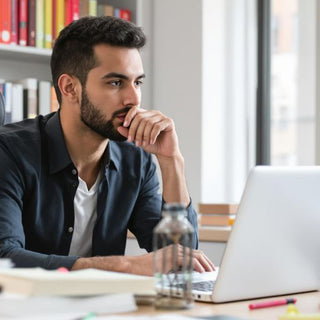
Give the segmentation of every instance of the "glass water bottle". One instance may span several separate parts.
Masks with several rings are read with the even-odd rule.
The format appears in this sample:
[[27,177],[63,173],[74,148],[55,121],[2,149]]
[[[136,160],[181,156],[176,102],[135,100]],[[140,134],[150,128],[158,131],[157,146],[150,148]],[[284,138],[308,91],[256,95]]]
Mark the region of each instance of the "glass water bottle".
[[154,273],[156,281],[156,292],[155,307],[161,309],[184,309],[192,307],[193,301],[191,290],[191,284],[193,268],[192,263],[193,234],[194,230],[192,226],[186,218],[187,213],[185,207],[181,204],[173,203],[164,205],[162,213],[162,219],[155,228],[153,232],[154,260]]

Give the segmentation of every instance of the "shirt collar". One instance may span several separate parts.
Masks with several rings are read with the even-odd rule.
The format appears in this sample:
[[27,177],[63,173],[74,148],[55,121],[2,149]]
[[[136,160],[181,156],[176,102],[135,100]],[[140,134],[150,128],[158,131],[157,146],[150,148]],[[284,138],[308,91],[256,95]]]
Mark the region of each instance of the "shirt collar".
[[49,173],[53,174],[65,168],[72,163],[72,161],[69,155],[65,142],[60,121],[60,111],[57,111],[47,122],[45,128],[46,136],[47,134],[48,143],[47,148],[48,146],[49,164]]
[[111,141],[109,141],[107,149],[105,155],[106,153],[105,160],[105,167],[107,168],[109,165],[112,166],[118,171],[120,165],[121,159],[121,154],[120,149],[117,142]]
[[[45,131],[47,135],[48,140],[49,162],[49,173],[53,174],[69,166],[72,162],[67,149],[64,138],[60,120],[60,111],[57,111],[47,122],[45,127]],[[114,168],[118,171],[120,165],[121,159],[121,152],[117,142],[109,141],[106,151],[103,156],[103,164],[106,168],[110,166]]]

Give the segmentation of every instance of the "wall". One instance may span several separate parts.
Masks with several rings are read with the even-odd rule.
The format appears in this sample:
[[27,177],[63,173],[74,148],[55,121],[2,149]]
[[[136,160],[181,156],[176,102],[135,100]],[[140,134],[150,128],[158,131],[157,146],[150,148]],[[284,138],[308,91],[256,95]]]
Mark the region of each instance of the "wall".
[[200,200],[201,193],[201,119],[202,89],[201,85],[202,45],[202,1],[196,0],[163,0],[154,2],[153,17],[153,89],[153,106],[174,119],[177,131],[180,138],[180,146],[185,159],[187,180],[190,192],[195,204]]
[[153,107],[160,109],[174,119],[180,140],[181,149],[185,158],[187,179],[190,193],[196,206],[198,202],[239,202],[248,171],[254,165],[255,135],[255,105],[256,39],[254,31],[256,22],[254,0],[154,0],[152,9],[153,23],[153,53],[152,57],[153,85]]

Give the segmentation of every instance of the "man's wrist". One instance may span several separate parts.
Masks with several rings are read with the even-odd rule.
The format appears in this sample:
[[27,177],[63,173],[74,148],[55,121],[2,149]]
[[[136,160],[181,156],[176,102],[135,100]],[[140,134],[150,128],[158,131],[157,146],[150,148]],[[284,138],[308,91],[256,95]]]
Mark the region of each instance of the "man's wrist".
[[158,161],[161,168],[162,167],[166,168],[169,167],[176,167],[177,165],[180,166],[184,167],[184,159],[181,153],[180,152],[170,157],[166,156],[156,155]]
[[71,269],[72,271],[77,270],[92,268],[111,271],[118,272],[122,272],[129,273],[131,268],[131,264],[129,259],[127,258],[129,257],[121,256],[110,256],[106,257],[98,257],[80,258],[76,260]]

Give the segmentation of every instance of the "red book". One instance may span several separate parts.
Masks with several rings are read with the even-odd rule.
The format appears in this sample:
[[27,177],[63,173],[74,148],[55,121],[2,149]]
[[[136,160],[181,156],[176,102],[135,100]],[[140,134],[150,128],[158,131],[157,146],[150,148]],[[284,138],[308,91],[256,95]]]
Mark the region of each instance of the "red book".
[[120,18],[128,21],[131,21],[131,11],[127,9],[120,9]]
[[2,6],[0,11],[0,15],[2,15],[2,17],[0,20],[0,43],[9,44],[11,41],[11,0],[2,0],[1,2]]
[[29,0],[28,3],[28,23],[27,21],[28,26],[28,30],[27,34],[28,36],[27,45],[30,46],[35,47],[36,33],[36,0]]
[[77,20],[79,19],[80,15],[80,5],[79,0],[72,0],[72,21]]
[[18,6],[18,0],[11,0],[11,43],[16,44],[18,44],[18,35],[19,25]]
[[71,0],[66,0],[65,3],[65,26],[66,26],[72,22],[73,20],[73,13],[72,15],[73,9],[73,1]]
[[24,46],[28,45],[27,44],[27,27],[28,7],[28,0],[19,0],[19,45]]
[[[2,36],[3,22],[3,11],[0,11],[0,43],[2,43]],[[1,90],[1,82],[0,84],[0,92]]]

